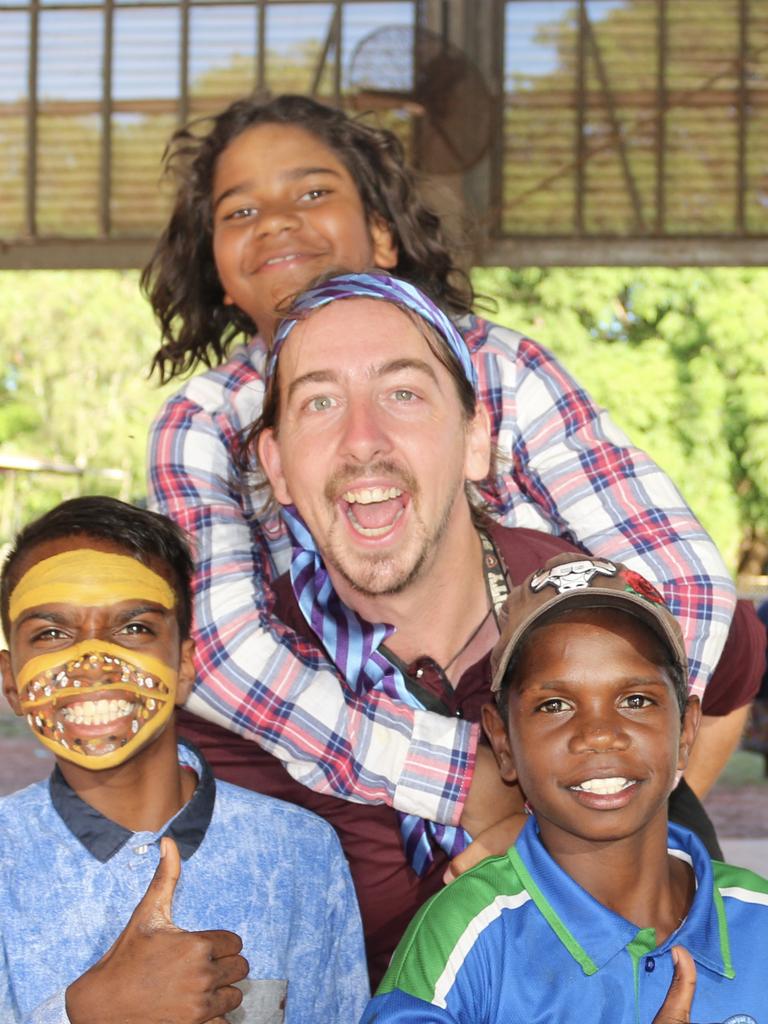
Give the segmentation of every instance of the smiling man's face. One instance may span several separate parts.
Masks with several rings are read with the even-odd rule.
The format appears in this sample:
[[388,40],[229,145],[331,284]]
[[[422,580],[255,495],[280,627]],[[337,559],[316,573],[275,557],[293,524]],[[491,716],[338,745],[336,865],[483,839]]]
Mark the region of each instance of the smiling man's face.
[[280,403],[278,429],[264,431],[259,438],[259,456],[278,502],[295,505],[309,528],[340,594],[349,589],[371,597],[400,592],[430,567],[439,549],[449,549],[453,532],[466,528],[470,511],[464,489],[465,480],[479,480],[488,472],[489,440],[487,420],[481,412],[468,420],[451,374],[433,352],[420,326],[402,310],[386,302],[361,298],[335,301],[296,324],[281,350],[278,364]]
[[185,698],[193,680],[190,641],[180,641],[174,590],[161,573],[141,563],[114,544],[80,535],[40,543],[21,558],[10,600],[9,651],[2,652],[3,685],[7,698],[18,715],[24,715],[34,735],[57,756],[80,766],[97,770],[115,767],[137,754],[165,729],[177,701]]

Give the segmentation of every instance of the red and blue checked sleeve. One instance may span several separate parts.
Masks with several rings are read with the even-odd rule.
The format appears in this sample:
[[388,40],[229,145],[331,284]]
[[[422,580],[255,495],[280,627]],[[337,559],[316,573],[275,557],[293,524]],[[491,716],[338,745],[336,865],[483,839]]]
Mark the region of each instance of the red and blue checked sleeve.
[[447,824],[457,824],[472,777],[478,725],[405,706],[376,691],[361,700],[343,685],[323,654],[271,616],[272,598],[270,579],[287,567],[288,548],[278,519],[260,513],[249,483],[236,472],[230,457],[239,432],[259,414],[263,390],[260,377],[245,356],[192,380],[163,406],[149,438],[149,498],[151,506],[169,516],[188,532],[195,552],[194,606],[197,682],[189,709],[253,740],[282,760],[293,777],[308,787],[359,802],[385,802],[402,811]]
[[[189,706],[198,714],[253,739],[283,761],[294,778],[313,789],[362,802],[385,802],[407,813],[450,824],[458,823],[473,769],[477,729],[466,722],[404,707],[384,694],[369,694],[363,702],[345,689],[320,651],[298,638],[272,615],[271,579],[288,568],[288,547],[279,520],[259,511],[250,481],[238,476],[230,456],[238,434],[260,414],[263,387],[258,367],[264,358],[252,345],[221,367],[191,379],[162,409],[149,436],[149,502],[188,530],[196,551],[195,610],[198,680]],[[716,548],[669,479],[647,455],[634,446],[544,348],[514,332],[470,317],[460,324],[478,370],[481,400],[489,411],[497,454],[497,473],[482,495],[494,517],[507,526],[524,526],[567,537],[592,552],[627,564],[659,586],[682,625],[690,658],[692,691],[700,693],[717,661],[727,633],[735,597],[732,582]]]
[[482,496],[491,504],[491,514],[506,526],[526,526],[566,536],[594,554],[626,563],[658,586],[683,629],[689,660],[691,693],[701,694],[721,654],[735,605],[735,588],[718,550],[670,479],[647,454],[636,448],[545,348],[513,331],[469,317],[461,325],[478,371],[480,396],[490,413],[497,456],[496,476]]

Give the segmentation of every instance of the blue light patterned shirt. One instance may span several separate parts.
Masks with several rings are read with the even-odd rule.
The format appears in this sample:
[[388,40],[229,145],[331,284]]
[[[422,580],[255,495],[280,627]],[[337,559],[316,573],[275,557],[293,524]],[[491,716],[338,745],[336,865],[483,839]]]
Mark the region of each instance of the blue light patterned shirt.
[[0,800],[0,940],[1,944],[0,1013],[1,1024],[67,1024],[65,988],[101,958],[122,931],[149,884],[159,861],[159,840],[166,834],[175,839],[182,855],[182,868],[173,903],[173,922],[185,930],[226,929],[239,933],[250,969],[242,1007],[227,1017],[231,1024],[253,1024],[282,1019],[255,1009],[264,994],[256,979],[288,979],[285,1024],[349,1024],[358,1020],[369,993],[358,909],[347,867],[334,831],[328,824],[303,809],[217,781],[197,750],[179,744],[179,762],[194,768],[200,781],[193,797],[167,825],[155,833],[132,833],[104,817],[80,800],[57,769],[50,778]]
[[689,913],[675,932],[657,945],[653,928],[640,928],[599,903],[550,857],[539,837],[535,818],[530,818],[513,848],[504,855],[487,859],[431,898],[415,917],[395,953],[389,969],[361,1024],[614,1024],[650,1024],[667,995],[673,974],[672,945],[684,945],[696,962],[697,978],[691,1020],[729,1024],[768,1024],[768,987],[766,983],[765,951],[768,946],[768,881],[745,869],[711,861],[698,837],[684,828],[669,825],[668,851],[692,866],[697,887]]

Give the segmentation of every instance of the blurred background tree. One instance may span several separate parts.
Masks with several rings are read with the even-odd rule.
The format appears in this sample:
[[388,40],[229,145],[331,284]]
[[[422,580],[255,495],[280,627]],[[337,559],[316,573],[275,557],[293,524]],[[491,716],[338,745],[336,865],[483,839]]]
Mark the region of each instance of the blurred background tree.
[[[159,339],[150,309],[138,293],[138,273],[109,271],[5,272],[0,291],[0,544],[25,522],[63,498],[79,493],[108,493],[127,500],[139,500],[143,497],[146,434],[151,419],[169,388],[162,390],[148,380],[148,368]],[[3,469],[3,456],[22,456],[70,467],[78,474],[31,473]]]
[[668,472],[717,543],[734,573],[761,574],[768,558],[768,397],[765,384],[768,367],[768,271],[743,269],[559,269],[514,271],[497,268],[474,271],[476,289],[498,300],[497,320],[529,334],[552,349],[597,402],[609,409],[617,423]]

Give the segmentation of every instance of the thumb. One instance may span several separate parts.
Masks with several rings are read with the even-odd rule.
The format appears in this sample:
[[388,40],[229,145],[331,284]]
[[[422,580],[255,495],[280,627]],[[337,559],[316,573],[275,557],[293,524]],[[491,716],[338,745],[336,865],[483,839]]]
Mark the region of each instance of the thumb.
[[146,930],[155,930],[165,928],[175,928],[172,918],[172,906],[175,889],[181,873],[181,865],[179,852],[175,842],[167,837],[162,837],[160,844],[160,860],[144,896],[137,906],[132,916],[131,921]]
[[674,964],[674,974],[666,997],[652,1024],[688,1024],[696,986],[696,966],[689,952],[682,946],[674,946],[671,951]]

